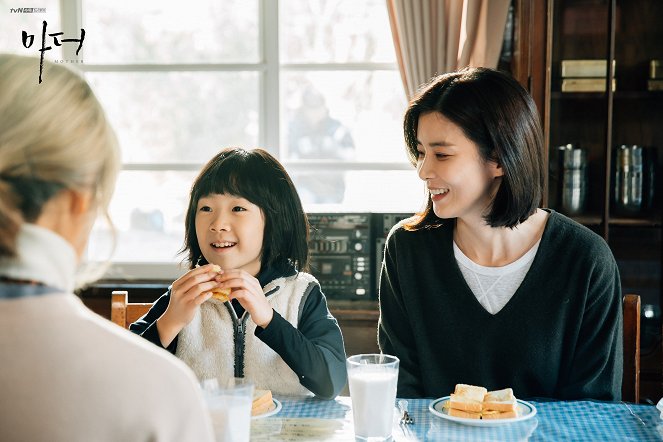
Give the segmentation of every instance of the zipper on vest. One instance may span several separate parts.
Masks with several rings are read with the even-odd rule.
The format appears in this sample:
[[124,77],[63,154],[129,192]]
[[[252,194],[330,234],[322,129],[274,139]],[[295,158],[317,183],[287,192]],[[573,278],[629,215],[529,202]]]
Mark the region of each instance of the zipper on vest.
[[[235,311],[230,302],[226,302],[225,305],[230,315],[233,325],[234,356],[234,377],[244,378],[244,354],[245,332],[244,321],[239,320]],[[248,312],[245,311],[245,313],[242,318],[246,317]]]
[[[246,329],[246,322],[250,316],[248,311],[246,309],[241,318],[238,318],[236,313],[230,302],[226,302],[225,305],[229,313],[233,323],[234,329],[234,377],[244,378],[244,364]],[[265,294],[266,297],[274,293],[280,289],[280,286],[276,286]]]
[[234,339],[235,345],[235,362],[234,367],[235,377],[244,378],[244,366],[245,332],[245,320],[244,318],[248,315],[244,314],[242,320],[235,323],[235,335]]

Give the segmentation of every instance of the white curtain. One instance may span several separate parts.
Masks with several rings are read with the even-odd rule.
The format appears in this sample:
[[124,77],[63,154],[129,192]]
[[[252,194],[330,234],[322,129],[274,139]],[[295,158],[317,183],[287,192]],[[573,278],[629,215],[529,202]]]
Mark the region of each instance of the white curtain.
[[466,66],[480,66],[496,68],[499,58],[510,0],[387,0],[390,23],[400,71],[407,96],[411,99],[418,87],[436,75],[457,70]]

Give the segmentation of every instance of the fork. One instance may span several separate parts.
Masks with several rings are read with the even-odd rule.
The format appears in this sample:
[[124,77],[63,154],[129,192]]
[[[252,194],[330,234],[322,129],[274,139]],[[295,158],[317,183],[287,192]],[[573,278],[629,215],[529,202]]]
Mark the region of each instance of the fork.
[[410,416],[407,410],[408,406],[408,401],[406,400],[399,400],[398,403],[398,407],[402,415],[401,420],[400,418],[399,424],[412,424],[414,423],[414,419]]

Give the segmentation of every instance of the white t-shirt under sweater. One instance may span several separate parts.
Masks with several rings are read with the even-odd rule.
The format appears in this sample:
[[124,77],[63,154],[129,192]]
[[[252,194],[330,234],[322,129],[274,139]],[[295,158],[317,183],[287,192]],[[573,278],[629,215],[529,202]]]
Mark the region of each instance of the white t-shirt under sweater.
[[[179,332],[176,355],[190,366],[200,380],[212,378],[227,379],[234,376],[235,350],[233,321],[224,303],[213,298],[201,305],[191,322]],[[244,363],[244,377],[254,383],[256,389],[268,389],[276,394],[296,396],[312,396],[313,394],[301,384],[297,375],[275,351],[255,336],[256,325],[250,317],[246,321]],[[318,282],[311,274],[300,272],[292,276],[278,278],[266,285],[263,290],[271,307],[296,328],[298,323],[300,311],[305,301],[304,296],[308,294],[309,284]]]
[[453,245],[454,255],[463,276],[469,287],[481,305],[491,314],[496,314],[508,303],[522,282],[530,268],[540,244],[540,239],[534,246],[521,257],[508,265],[497,267],[482,266],[474,262],[463,253],[454,241]]
[[0,353],[3,359],[0,374],[0,440],[5,441],[123,441],[213,441],[211,423],[194,376],[186,366],[175,357],[92,312],[71,292],[76,269],[76,256],[68,242],[51,231],[32,225],[24,225],[19,235],[18,258],[0,259],[0,277],[38,281],[47,285],[29,285],[0,282]]

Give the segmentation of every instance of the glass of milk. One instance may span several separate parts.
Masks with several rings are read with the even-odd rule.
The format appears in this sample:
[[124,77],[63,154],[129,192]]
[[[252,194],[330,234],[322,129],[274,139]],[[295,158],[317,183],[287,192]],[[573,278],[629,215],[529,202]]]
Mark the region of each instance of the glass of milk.
[[349,387],[352,404],[355,436],[357,440],[376,441],[391,440],[394,410],[396,397],[399,362],[398,357],[382,354],[360,354],[348,357],[346,364],[348,373]]
[[205,380],[201,384],[203,393],[214,428],[216,442],[249,442],[250,438],[251,414],[254,387],[252,383],[242,378],[230,378],[224,380],[214,378]]

